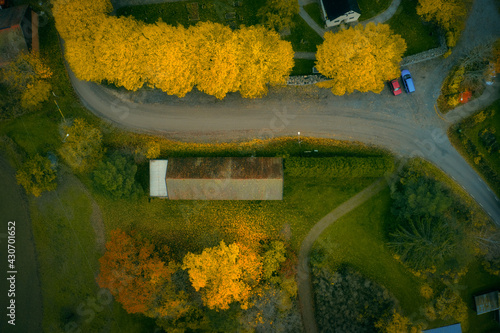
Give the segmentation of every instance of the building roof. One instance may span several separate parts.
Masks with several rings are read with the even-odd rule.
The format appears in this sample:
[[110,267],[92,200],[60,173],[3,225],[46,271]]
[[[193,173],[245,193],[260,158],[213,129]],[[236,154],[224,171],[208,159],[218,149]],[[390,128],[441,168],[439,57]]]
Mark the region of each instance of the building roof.
[[456,324],[455,324],[443,327],[433,329],[425,330],[422,332],[429,333],[462,333],[462,332],[461,324],[459,323]]
[[150,196],[155,197],[168,197],[167,189],[166,184],[166,180],[165,178],[167,170],[168,160],[150,160],[149,164],[150,168]]
[[9,28],[20,24],[26,12],[29,7],[28,5],[24,5],[20,6],[17,6],[6,9],[0,10],[0,30]]
[[478,315],[485,313],[491,312],[492,311],[499,310],[499,291],[495,291],[477,296],[475,296],[476,311]]
[[351,10],[358,13],[361,13],[358,5],[356,0],[321,0],[323,4],[326,14],[328,20],[333,20],[340,16],[344,15]]
[[283,167],[282,158],[252,157],[215,157],[213,158],[172,158],[168,160],[168,166],[166,174],[166,184],[169,199],[178,200],[282,200],[283,194]]

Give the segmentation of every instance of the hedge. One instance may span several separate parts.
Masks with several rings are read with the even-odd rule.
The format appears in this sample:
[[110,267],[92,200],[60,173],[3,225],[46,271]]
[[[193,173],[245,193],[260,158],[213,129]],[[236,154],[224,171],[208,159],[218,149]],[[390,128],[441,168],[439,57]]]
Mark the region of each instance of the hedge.
[[312,177],[327,178],[342,177],[346,178],[369,177],[380,177],[387,173],[392,171],[394,167],[394,163],[393,158],[388,156],[368,157],[342,157],[324,157],[320,158],[298,157],[290,157],[285,160],[285,171],[287,175],[297,177]]

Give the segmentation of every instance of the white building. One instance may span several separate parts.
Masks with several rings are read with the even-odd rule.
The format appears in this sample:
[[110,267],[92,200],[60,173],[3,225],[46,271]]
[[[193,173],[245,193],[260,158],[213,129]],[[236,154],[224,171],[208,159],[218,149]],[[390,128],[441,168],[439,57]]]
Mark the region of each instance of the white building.
[[356,0],[320,0],[321,7],[326,24],[327,27],[331,27],[336,26],[342,23],[342,22],[346,23],[353,22],[357,21],[361,15],[359,7]]

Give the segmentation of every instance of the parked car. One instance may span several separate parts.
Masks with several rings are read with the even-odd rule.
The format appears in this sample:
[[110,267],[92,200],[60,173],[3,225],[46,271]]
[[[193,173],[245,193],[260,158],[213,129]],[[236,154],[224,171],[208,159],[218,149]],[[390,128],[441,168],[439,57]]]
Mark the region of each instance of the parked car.
[[390,81],[390,88],[392,92],[395,96],[399,95],[402,92],[398,79],[393,79],[395,80]]
[[413,80],[411,75],[409,71],[405,69],[406,70],[402,70],[401,75],[404,88],[407,93],[411,93],[415,91],[415,88]]

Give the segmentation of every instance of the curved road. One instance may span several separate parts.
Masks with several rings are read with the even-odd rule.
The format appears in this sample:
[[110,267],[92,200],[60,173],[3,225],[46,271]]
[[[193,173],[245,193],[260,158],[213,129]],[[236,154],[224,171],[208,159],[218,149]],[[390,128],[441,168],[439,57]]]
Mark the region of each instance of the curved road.
[[499,13],[493,0],[476,0],[463,35],[452,56],[444,60],[438,59],[409,66],[415,80],[417,92],[411,95],[392,96],[387,89],[379,95],[371,93],[356,93],[346,96],[334,96],[329,91],[312,87],[292,87],[272,88],[265,98],[257,100],[241,99],[238,94],[229,94],[223,102],[195,91],[181,99],[153,91],[142,90],[134,93],[121,90],[111,90],[96,84],[79,80],[69,71],[72,84],[84,104],[95,114],[129,130],[156,133],[175,139],[195,141],[213,140],[218,141],[241,140],[258,137],[267,137],[302,134],[300,135],[361,141],[370,144],[381,145],[402,156],[421,156],[435,164],[452,177],[471,194],[496,223],[500,225],[500,203],[496,197],[456,150],[451,145],[446,135],[446,131],[452,121],[457,121],[497,99],[499,94],[496,86],[490,87],[480,99],[453,111],[444,120],[436,113],[434,106],[442,82],[449,70],[466,49],[500,36]]

